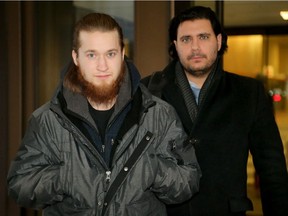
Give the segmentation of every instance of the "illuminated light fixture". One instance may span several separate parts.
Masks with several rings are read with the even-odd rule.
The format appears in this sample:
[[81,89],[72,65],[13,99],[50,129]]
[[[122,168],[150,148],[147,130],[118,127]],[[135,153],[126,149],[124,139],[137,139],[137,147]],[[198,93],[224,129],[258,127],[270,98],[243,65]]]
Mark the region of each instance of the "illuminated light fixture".
[[288,11],[280,11],[280,13],[281,17],[285,20],[288,20]]
[[283,99],[282,98],[280,94],[276,94],[272,96],[272,98],[274,102],[279,102]]

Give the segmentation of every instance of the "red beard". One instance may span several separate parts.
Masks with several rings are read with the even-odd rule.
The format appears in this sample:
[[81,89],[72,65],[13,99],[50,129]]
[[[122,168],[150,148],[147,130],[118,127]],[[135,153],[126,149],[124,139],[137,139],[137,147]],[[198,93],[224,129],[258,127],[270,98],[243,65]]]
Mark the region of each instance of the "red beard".
[[80,71],[80,68],[77,69],[77,76],[76,80],[81,88],[81,92],[83,96],[84,96],[93,102],[98,103],[104,104],[110,102],[118,95],[121,84],[124,78],[125,70],[124,65],[123,63],[121,71],[117,79],[111,84],[104,84],[100,86],[96,86],[84,78]]

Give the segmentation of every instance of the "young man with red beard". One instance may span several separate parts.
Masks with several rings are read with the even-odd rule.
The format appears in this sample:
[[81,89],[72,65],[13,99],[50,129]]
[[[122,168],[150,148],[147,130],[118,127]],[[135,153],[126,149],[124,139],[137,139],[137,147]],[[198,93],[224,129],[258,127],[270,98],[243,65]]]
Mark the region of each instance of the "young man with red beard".
[[199,181],[201,174],[195,155],[194,148],[190,143],[173,108],[165,102],[158,98],[151,95],[145,87],[140,84],[140,76],[136,68],[125,57],[122,30],[116,21],[108,15],[97,13],[93,13],[85,16],[75,25],[72,56],[74,62],[67,71],[63,81],[52,100],[38,109],[32,115],[28,127],[17,155],[10,168],[8,176],[8,187],[10,196],[14,198],[19,205],[31,208],[42,209],[45,216],[79,215],[84,216],[99,215],[120,216],[139,215],[147,216],[166,215],[165,204],[179,203],[188,199],[198,191]]

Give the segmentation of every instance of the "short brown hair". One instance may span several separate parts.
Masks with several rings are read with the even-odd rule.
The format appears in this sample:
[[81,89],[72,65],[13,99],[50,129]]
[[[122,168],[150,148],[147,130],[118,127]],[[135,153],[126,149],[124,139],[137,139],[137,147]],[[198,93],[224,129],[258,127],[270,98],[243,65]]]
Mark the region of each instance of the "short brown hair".
[[123,49],[124,48],[123,35],[122,29],[116,21],[115,19],[114,19],[110,16],[106,14],[100,13],[90,13],[79,20],[76,24],[74,28],[72,49],[77,53],[80,46],[81,46],[79,38],[79,35],[81,31],[93,32],[94,31],[104,31],[102,32],[116,30],[118,33],[119,37],[119,41],[121,49]]

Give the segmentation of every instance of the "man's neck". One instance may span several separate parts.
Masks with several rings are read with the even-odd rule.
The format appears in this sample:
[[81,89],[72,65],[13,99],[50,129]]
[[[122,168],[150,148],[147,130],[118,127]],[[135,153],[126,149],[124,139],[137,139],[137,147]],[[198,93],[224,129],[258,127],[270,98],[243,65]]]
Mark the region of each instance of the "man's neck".
[[209,74],[208,72],[207,74],[197,77],[199,76],[194,76],[189,73],[185,72],[187,79],[195,84],[197,87],[202,88],[203,85]]
[[109,110],[113,107],[116,101],[116,96],[115,98],[109,101],[103,103],[99,103],[94,101],[90,99],[88,99],[88,101],[92,107],[96,110],[101,110],[99,111],[103,110],[101,111]]

